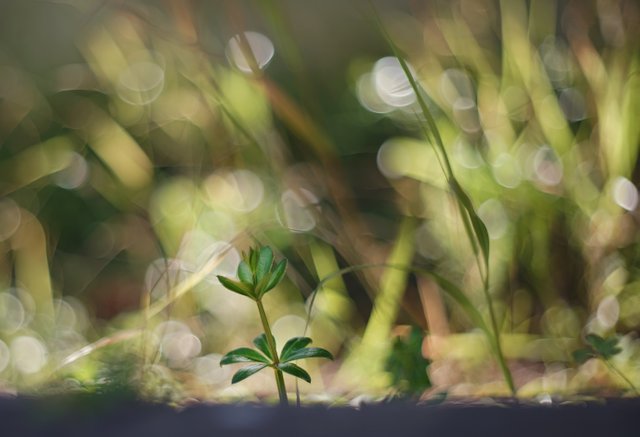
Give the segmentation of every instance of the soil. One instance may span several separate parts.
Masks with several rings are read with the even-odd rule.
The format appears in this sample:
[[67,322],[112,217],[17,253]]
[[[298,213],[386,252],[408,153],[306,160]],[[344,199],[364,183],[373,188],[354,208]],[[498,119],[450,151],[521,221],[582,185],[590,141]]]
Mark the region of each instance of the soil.
[[640,411],[640,398],[565,403],[549,405],[495,402],[488,404],[479,403],[451,402],[430,406],[401,403],[364,405],[359,408],[314,406],[285,408],[259,405],[215,405],[199,403],[180,409],[128,399],[95,396],[90,398],[57,398],[44,400],[21,397],[0,397],[0,435],[25,437],[38,436],[96,436],[140,437],[145,436],[265,436],[321,436],[342,437],[367,436],[372,437],[407,436],[516,436],[520,437],[577,436],[640,436],[638,417]]

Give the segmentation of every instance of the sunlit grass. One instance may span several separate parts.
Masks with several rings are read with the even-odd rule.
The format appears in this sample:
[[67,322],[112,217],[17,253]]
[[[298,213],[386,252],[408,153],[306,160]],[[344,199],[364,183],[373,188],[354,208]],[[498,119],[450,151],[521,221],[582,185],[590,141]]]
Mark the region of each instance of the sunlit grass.
[[[409,325],[419,326],[434,390],[467,395],[509,395],[512,376],[519,395],[594,393],[606,386],[608,393],[623,394],[639,384],[637,328],[639,323],[637,158],[640,141],[640,59],[637,4],[625,1],[574,3],[487,1],[435,2],[410,8],[377,6],[382,21],[376,25],[369,3],[315,6],[313,21],[299,6],[282,2],[151,5],[134,2],[92,8],[72,2],[9,2],[9,9],[26,17],[46,14],[70,26],[65,41],[40,47],[18,42],[20,34],[56,34],[58,24],[38,28],[28,19],[23,30],[8,26],[0,45],[0,391],[101,391],[112,384],[176,403],[191,396],[212,400],[276,400],[272,381],[259,375],[231,387],[231,373],[218,365],[224,351],[250,343],[261,325],[250,304],[224,290],[215,275],[234,276],[241,252],[254,244],[269,245],[291,262],[284,282],[264,302],[277,340],[306,333],[338,355],[335,363],[309,363],[314,383],[300,387],[302,397],[344,401],[364,393],[383,396],[393,390],[385,366],[395,336]],[[621,351],[607,361],[572,359],[589,334],[618,339]],[[332,17],[334,28],[315,29],[316,17]]]

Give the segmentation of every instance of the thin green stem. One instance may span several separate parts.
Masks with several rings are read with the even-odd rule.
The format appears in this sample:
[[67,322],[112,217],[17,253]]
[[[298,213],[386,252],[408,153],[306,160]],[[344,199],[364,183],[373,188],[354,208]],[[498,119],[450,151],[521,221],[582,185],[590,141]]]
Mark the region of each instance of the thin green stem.
[[[426,138],[434,147],[438,161],[451,188],[456,198],[468,238],[473,250],[483,282],[484,294],[489,310],[492,332],[490,337],[496,357],[506,382],[513,396],[517,395],[512,376],[501,348],[498,326],[489,289],[489,245],[487,239],[483,245],[482,235],[486,233],[486,228],[478,216],[468,196],[462,189],[455,176],[441,136],[435,120],[408,65],[405,61],[400,51],[387,31],[372,3],[371,3],[373,14],[377,25],[383,36],[387,41],[392,51],[398,60],[407,79],[416,96],[417,102],[425,119],[426,127],[420,122],[420,126]],[[484,269],[480,266],[484,263]]]
[[286,389],[284,381],[283,372],[276,367],[279,363],[279,358],[275,342],[261,299],[257,299],[256,302],[265,334],[266,334],[268,346],[273,357],[274,372],[279,396],[280,404],[285,406],[288,405],[288,401]]
[[614,364],[607,359],[603,358],[603,360],[605,364],[609,369],[611,371],[614,373],[626,382],[626,383],[632,390],[636,395],[640,395],[640,393],[636,387],[632,382],[632,381],[625,376],[623,372],[618,369]]
[[507,364],[502,348],[500,339],[501,335],[496,316],[489,288],[489,271],[487,267],[483,289],[486,301],[488,304],[489,314],[495,343],[494,346],[497,360],[506,383],[511,393],[514,397],[518,394],[513,379],[511,372]]

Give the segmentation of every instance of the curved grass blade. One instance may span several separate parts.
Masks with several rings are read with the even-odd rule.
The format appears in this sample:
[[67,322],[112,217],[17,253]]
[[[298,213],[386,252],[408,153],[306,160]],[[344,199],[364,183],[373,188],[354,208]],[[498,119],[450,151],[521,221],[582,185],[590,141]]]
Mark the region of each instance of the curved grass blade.
[[503,372],[507,384],[514,393],[515,390],[510,372],[506,366],[506,361],[502,355],[497,352],[499,346],[499,340],[485,322],[483,317],[476,307],[460,289],[454,284],[435,272],[422,268],[403,265],[397,265],[382,263],[372,263],[346,267],[322,278],[312,292],[304,332],[306,332],[309,326],[313,307],[318,292],[327,282],[336,277],[349,273],[369,268],[387,267],[427,275],[433,278],[445,294],[453,299],[461,308],[474,324],[484,332],[493,350],[496,354],[497,360]]
[[253,344],[268,358],[272,361],[274,360],[274,357],[273,357],[268,344],[267,338],[265,333],[263,333],[253,339]]
[[143,330],[139,329],[130,329],[128,330],[124,330],[118,331],[111,335],[103,337],[92,343],[84,346],[70,354],[66,356],[54,370],[55,373],[64,367],[88,355],[105,347],[109,346],[133,339],[143,334]]
[[297,360],[301,359],[314,358],[324,358],[332,360],[334,359],[333,355],[328,351],[322,348],[304,348],[294,351],[285,358],[287,359],[282,359],[282,362],[288,362]]
[[[484,294],[489,310],[493,332],[491,338],[495,354],[503,374],[505,381],[514,396],[516,392],[511,373],[506,363],[499,339],[500,335],[491,297],[489,290],[489,240],[487,231],[484,224],[477,214],[471,201],[456,179],[441,136],[433,116],[426,103],[421,90],[400,51],[385,28],[375,8],[371,2],[377,26],[397,59],[415,95],[416,99],[425,118],[428,130],[421,125],[427,139],[433,138],[437,147],[436,152],[440,154],[444,163],[443,168],[446,177],[456,197],[460,209],[464,209],[466,213],[461,212],[465,230],[477,260],[484,287]],[[478,249],[476,245],[480,245],[484,270],[480,266],[480,261],[477,255]]]
[[[413,75],[400,51],[386,30],[374,8],[374,13],[378,27],[398,61],[415,95],[421,111],[425,118],[428,129],[423,129],[426,139],[433,138],[435,143],[436,151],[442,158],[443,166],[443,171],[457,199],[469,216],[475,236],[470,234],[468,236],[475,254],[477,250],[476,240],[480,246],[485,266],[484,276],[488,276],[489,248],[489,240],[487,231],[484,224],[477,214],[470,199],[457,180],[455,176],[441,136],[432,113],[427,104],[422,93],[422,89],[418,85]],[[486,278],[484,282],[489,282]]]
[[232,380],[232,385],[239,382],[267,367],[267,364],[254,364],[256,365],[251,365],[243,368],[239,370],[233,375]]
[[218,251],[199,269],[195,271],[191,271],[189,275],[169,290],[164,297],[150,304],[147,310],[147,317],[150,318],[157,316],[159,314],[172,303],[187,293],[203,280],[221,263],[223,258],[240,238],[242,234],[236,233],[231,239],[228,246]]
[[270,361],[264,356],[258,352],[254,350],[249,348],[243,347],[231,351],[224,355],[221,360],[220,363],[221,366],[235,363],[246,362],[256,362],[261,363],[270,364]]
[[439,274],[420,269],[415,269],[416,272],[426,274],[432,277],[444,292],[460,306],[475,325],[484,332],[487,336],[491,337],[492,333],[481,314],[473,303],[469,299],[460,288]]
[[287,361],[290,354],[296,351],[305,347],[312,342],[311,338],[307,337],[293,337],[286,342],[281,352],[280,360],[283,362]]
[[291,363],[281,363],[276,366],[284,372],[292,375],[296,377],[304,380],[309,383],[311,382],[311,378],[309,374],[303,369],[295,364]]
[[309,326],[311,313],[318,291],[329,281],[338,276],[342,276],[346,274],[366,269],[373,268],[387,267],[426,275],[432,277],[440,286],[443,292],[454,300],[463,310],[474,324],[484,332],[490,334],[491,332],[477,308],[459,288],[442,276],[432,271],[422,268],[411,266],[382,263],[372,263],[347,267],[336,271],[322,278],[314,289],[311,294],[309,308],[305,328],[305,333]]
[[630,388],[635,394],[637,397],[640,393],[637,388],[629,378],[616,366],[611,361],[607,359],[603,359],[603,361],[609,370],[614,373],[627,383]]
[[490,251],[490,241],[487,229],[484,223],[477,214],[473,205],[467,193],[464,191],[455,178],[449,183],[457,198],[464,208],[469,216],[473,230],[477,239],[483,258],[485,269],[485,275],[488,271],[488,267]]

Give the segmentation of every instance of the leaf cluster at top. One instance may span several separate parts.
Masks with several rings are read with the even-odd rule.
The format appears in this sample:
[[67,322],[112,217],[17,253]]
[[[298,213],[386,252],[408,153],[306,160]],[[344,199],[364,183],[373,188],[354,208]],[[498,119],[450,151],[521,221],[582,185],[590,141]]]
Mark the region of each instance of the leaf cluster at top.
[[576,362],[581,364],[592,358],[596,358],[598,357],[607,360],[620,353],[623,350],[618,346],[619,340],[617,337],[612,337],[604,338],[594,334],[590,334],[585,337],[587,345],[586,347],[579,349],[573,352],[573,356]]
[[216,276],[223,286],[231,291],[248,297],[254,300],[259,300],[269,291],[273,289],[283,278],[287,265],[287,260],[283,259],[275,265],[273,261],[274,256],[270,247],[266,246],[257,249],[251,248],[248,255],[243,253],[242,261],[238,264],[237,275],[239,281],[234,280],[221,276]]

